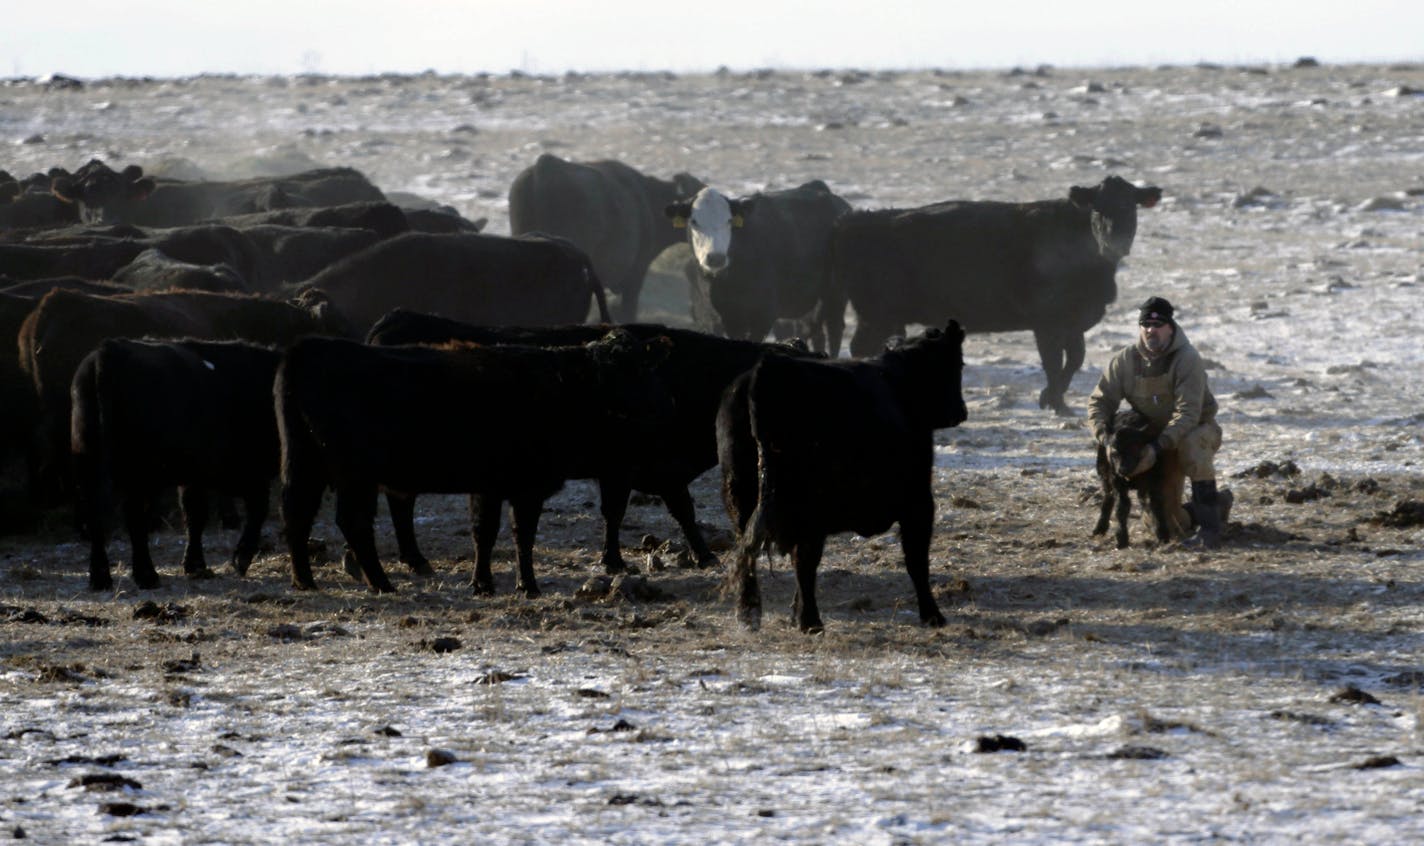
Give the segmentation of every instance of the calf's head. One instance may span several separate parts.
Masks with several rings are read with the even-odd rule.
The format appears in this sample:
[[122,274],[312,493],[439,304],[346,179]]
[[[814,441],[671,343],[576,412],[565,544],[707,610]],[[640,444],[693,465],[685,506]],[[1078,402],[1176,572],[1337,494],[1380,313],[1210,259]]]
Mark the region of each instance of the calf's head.
[[734,230],[742,227],[745,215],[750,211],[753,201],[749,199],[729,199],[714,188],[704,187],[692,199],[670,203],[665,210],[674,227],[687,229],[689,243],[700,270],[709,277],[714,277],[726,271],[732,260],[731,253]]
[[1126,480],[1142,458],[1144,451],[1153,440],[1153,436],[1148,429],[1144,419],[1126,418],[1118,421],[1108,441],[1107,450],[1108,461],[1114,474]]
[[639,341],[629,330],[619,328],[610,332],[602,338],[585,345],[592,359],[600,392],[610,415],[624,419],[640,430],[665,425],[676,415],[676,405],[661,374],[661,366],[670,354],[673,342],[665,335]]
[[1162,194],[1161,188],[1153,187],[1139,188],[1113,174],[1097,185],[1090,187],[1073,186],[1070,190],[1069,199],[1073,204],[1090,212],[1091,229],[1102,257],[1114,263],[1128,255],[1135,237],[1138,207],[1150,208],[1160,201]]
[[944,330],[930,328],[924,335],[907,340],[895,340],[882,356],[882,360],[891,370],[902,373],[908,394],[909,409],[927,425],[936,429],[956,426],[967,420],[967,408],[962,395],[963,345],[965,332],[957,321],[950,320]]

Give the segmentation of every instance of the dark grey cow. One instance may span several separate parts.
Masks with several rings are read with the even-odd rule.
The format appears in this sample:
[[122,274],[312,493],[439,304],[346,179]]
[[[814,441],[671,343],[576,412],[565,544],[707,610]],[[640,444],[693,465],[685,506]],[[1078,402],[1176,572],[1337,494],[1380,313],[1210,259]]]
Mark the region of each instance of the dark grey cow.
[[675,227],[685,229],[694,257],[687,267],[691,287],[704,292],[728,337],[761,341],[779,319],[811,319],[811,342],[818,351],[827,348],[826,332],[839,341],[839,331],[828,328],[843,323],[842,315],[821,314],[820,308],[828,280],[827,260],[833,222],[850,211],[850,205],[818,180],[790,189],[731,199],[711,187],[702,189],[693,199],[670,204],[665,210]]
[[609,321],[604,291],[587,255],[563,238],[531,234],[514,238],[479,234],[432,234],[412,232],[382,241],[332,264],[300,285],[300,290],[316,289],[324,293],[336,308],[364,333],[383,315],[396,308],[420,311],[477,324],[542,326],[578,323],[587,319],[592,299],[603,322]]
[[612,314],[621,322],[635,321],[642,286],[650,264],[663,250],[681,241],[680,233],[670,231],[662,215],[666,204],[694,195],[704,184],[690,175],[679,172],[670,181],[648,176],[619,161],[570,162],[546,153],[516,177],[508,193],[512,234],[542,232],[565,237],[588,254],[602,283],[620,297]]
[[1063,399],[1073,375],[1082,365],[1085,353],[1084,333],[1099,321],[1116,297],[1115,273],[1120,261],[1129,253],[1136,233],[1138,207],[1153,207],[1163,195],[1160,187],[1139,188],[1114,175],[1095,186],[1072,188],[1065,199],[1020,203],[977,201],[952,201],[906,210],[891,209],[851,213],[837,222],[832,245],[832,297],[852,303],[858,320],[850,351],[857,357],[871,355],[893,334],[903,334],[907,323],[932,323],[941,314],[955,314],[969,333],[1032,330],[1048,381],[1039,405],[1066,416],[1073,413]]
[[323,168],[283,177],[268,177],[228,182],[159,180],[144,175],[140,166],[130,165],[118,172],[96,158],[73,173],[55,178],[51,184],[54,195],[79,207],[81,220],[93,223],[125,222],[141,226],[166,227],[187,226],[212,218],[303,206],[328,206],[367,201],[383,201],[385,196],[360,173],[352,168]]

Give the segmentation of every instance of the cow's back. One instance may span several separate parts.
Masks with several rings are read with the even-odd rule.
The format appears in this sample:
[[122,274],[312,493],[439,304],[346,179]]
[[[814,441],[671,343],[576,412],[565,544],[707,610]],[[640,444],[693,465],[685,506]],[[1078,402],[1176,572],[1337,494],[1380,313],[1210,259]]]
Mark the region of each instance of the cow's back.
[[480,234],[443,234],[409,233],[379,243],[339,261],[308,280],[302,287],[323,290],[343,314],[365,331],[384,314],[398,308],[427,312],[478,324],[501,325],[551,325],[580,322],[587,316],[594,278],[587,258],[569,243],[550,239],[512,238]]
[[866,536],[886,531],[904,510],[907,472],[930,471],[931,432],[911,426],[900,400],[873,362],[820,362],[768,356],[754,368],[747,387],[750,428],[776,497],[770,528],[774,537],[797,537],[809,529],[825,533],[853,531]]

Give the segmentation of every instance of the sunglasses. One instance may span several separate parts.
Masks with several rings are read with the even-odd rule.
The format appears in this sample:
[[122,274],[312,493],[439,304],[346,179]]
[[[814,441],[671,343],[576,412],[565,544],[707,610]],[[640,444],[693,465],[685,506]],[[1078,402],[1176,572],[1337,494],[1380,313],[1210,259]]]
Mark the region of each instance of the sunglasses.
[[1154,321],[1146,321],[1139,324],[1143,328],[1153,329],[1160,328],[1166,325],[1164,322]]

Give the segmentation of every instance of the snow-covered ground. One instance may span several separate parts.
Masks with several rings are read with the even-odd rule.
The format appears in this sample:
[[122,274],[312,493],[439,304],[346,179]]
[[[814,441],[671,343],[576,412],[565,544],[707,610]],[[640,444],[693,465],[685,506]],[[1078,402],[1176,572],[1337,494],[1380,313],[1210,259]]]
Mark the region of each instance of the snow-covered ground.
[[[1121,68],[1089,72],[859,74],[849,71],[708,76],[257,78],[98,81],[72,92],[21,80],[0,86],[0,166],[17,175],[98,157],[159,172],[237,176],[314,165],[352,164],[386,190],[420,193],[507,232],[506,186],[544,150],[575,159],[616,157],[659,176],[686,169],[734,194],[822,178],[857,207],[906,206],[952,198],[1045,199],[1113,173],[1164,189],[1164,202],[1140,215],[1138,240],[1068,399],[1082,404],[1111,351],[1131,340],[1136,305],[1152,293],[1168,297],[1211,370],[1226,435],[1220,473],[1239,493],[1229,545],[1207,556],[1094,541],[1090,439],[1082,425],[1036,408],[1043,377],[1027,333],[973,336],[966,342],[968,422],[939,436],[934,573],[948,628],[919,629],[894,536],[833,542],[821,575],[829,630],[810,639],[775,621],[754,635],[735,628],[714,573],[668,567],[648,574],[665,601],[587,601],[576,594],[596,556],[596,489],[572,483],[541,524],[542,600],[468,597],[465,518],[459,498],[429,498],[420,522],[441,576],[416,584],[394,564],[400,595],[370,598],[328,566],[321,595],[290,594],[281,555],[262,557],[249,580],[167,581],[163,590],[95,597],[84,590],[85,549],[63,533],[0,540],[0,824],[37,842],[254,843],[994,843],[1414,843],[1424,839],[1422,529],[1370,522],[1399,501],[1424,499],[1424,334],[1420,330],[1424,179],[1424,67]],[[635,505],[625,543],[677,535],[660,507]],[[712,473],[696,490],[701,519],[725,530]],[[781,563],[766,580],[772,609],[789,596],[790,577]],[[180,539],[166,534],[156,552],[161,572],[172,573]],[[1022,741],[1023,751],[978,752],[978,743],[1001,734]],[[1286,493],[1314,483],[1327,494],[1297,504]],[[1299,466],[1298,478],[1270,473],[1267,462]]]

